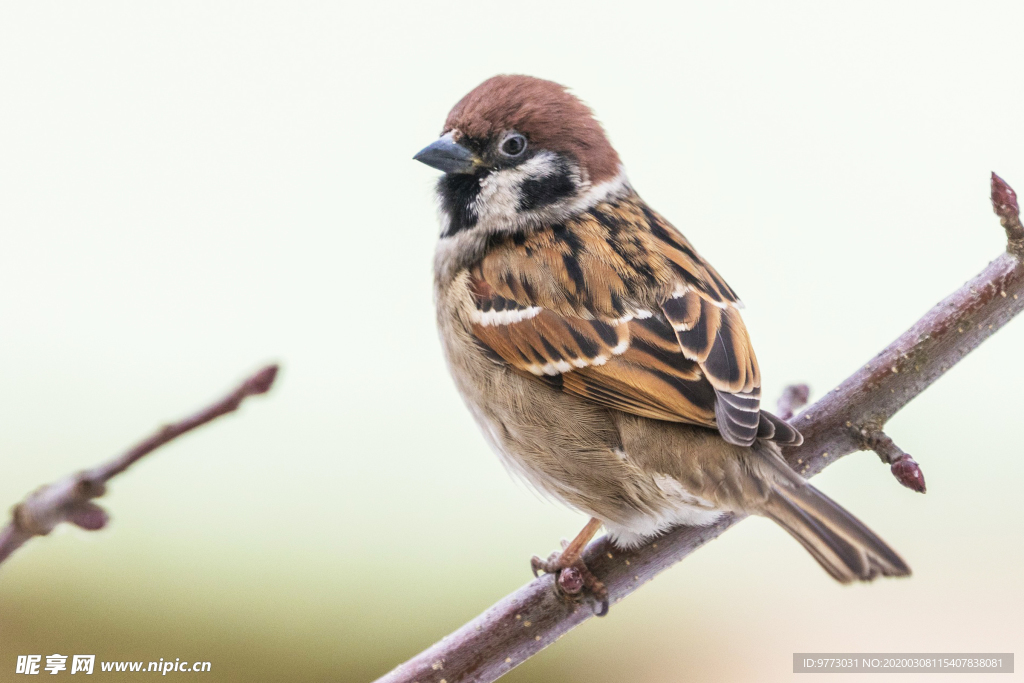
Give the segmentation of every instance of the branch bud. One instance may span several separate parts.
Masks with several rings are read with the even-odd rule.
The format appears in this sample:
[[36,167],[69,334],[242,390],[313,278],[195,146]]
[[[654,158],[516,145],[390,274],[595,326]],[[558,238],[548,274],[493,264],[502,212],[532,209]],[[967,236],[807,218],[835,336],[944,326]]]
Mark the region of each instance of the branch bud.
[[903,454],[894,461],[891,466],[891,471],[895,478],[904,486],[920,493],[926,493],[926,487],[923,473],[918,464],[909,454]]

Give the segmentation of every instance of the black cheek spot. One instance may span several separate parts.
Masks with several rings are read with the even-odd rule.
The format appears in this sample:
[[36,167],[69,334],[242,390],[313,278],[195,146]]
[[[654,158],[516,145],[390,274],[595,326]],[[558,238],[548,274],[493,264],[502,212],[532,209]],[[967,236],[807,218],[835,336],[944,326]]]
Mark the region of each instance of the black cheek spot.
[[518,207],[519,211],[530,211],[553,204],[576,193],[577,189],[576,185],[573,181],[570,166],[563,160],[559,159],[552,174],[539,178],[532,178],[524,181],[520,186],[520,198]]

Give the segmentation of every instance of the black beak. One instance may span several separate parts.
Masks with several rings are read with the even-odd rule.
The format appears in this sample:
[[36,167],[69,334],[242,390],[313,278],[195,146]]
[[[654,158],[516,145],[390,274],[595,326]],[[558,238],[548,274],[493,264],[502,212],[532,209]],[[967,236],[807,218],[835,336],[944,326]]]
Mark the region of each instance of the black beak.
[[452,133],[448,133],[423,149],[412,158],[446,173],[474,173],[480,161],[473,152],[453,141]]

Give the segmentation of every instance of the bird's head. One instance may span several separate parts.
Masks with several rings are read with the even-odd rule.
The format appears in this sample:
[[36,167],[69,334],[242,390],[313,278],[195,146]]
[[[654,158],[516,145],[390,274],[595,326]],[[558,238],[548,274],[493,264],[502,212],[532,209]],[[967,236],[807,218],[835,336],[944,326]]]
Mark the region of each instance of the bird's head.
[[608,195],[611,190],[625,186],[619,159],[589,107],[557,83],[521,75],[499,75],[485,81],[461,99],[449,113],[440,138],[416,154],[414,159],[445,172],[438,185],[443,224],[442,237],[472,230],[493,233],[522,231],[557,221]]

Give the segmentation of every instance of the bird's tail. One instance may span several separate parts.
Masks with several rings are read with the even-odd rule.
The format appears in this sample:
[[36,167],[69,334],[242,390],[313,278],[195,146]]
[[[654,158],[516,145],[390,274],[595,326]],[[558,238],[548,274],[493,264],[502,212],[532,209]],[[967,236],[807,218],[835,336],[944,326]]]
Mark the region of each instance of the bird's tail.
[[789,476],[776,483],[762,512],[785,529],[800,542],[831,576],[842,583],[849,583],[855,580],[869,581],[879,576],[909,576],[911,570],[895,551],[856,518],[832,500],[789,470]]

